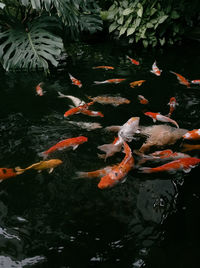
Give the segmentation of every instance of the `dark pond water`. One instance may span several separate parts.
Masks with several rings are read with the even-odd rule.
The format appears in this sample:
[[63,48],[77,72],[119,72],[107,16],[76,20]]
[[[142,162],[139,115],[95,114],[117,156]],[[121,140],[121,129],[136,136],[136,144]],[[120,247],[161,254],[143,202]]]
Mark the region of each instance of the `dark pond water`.
[[[74,179],[75,171],[89,171],[120,162],[124,156],[119,153],[108,159],[106,163],[97,157],[97,145],[113,142],[113,133],[105,133],[103,128],[110,125],[123,125],[131,116],[139,116],[141,125],[147,126],[152,125],[152,120],[144,115],[144,107],[137,100],[137,94],[143,95],[150,101],[147,110],[167,114],[169,110],[168,104],[170,97],[175,96],[179,105],[174,112],[173,117],[182,128],[192,129],[200,127],[200,87],[194,86],[190,89],[178,83],[175,75],[171,74],[170,70],[181,74],[189,79],[200,79],[200,44],[188,42],[180,46],[158,50],[142,50],[110,43],[80,45],[63,61],[59,71],[49,76],[36,73],[12,73],[6,74],[2,71],[0,75],[0,167],[26,167],[41,160],[38,154],[63,139],[84,135],[89,141],[81,145],[75,150],[56,151],[52,157],[62,159],[63,163],[50,174],[45,171],[41,173],[30,171],[14,178],[7,179],[0,184],[0,267],[39,267],[43,268],[116,267],[136,268],[141,267],[155,268],[176,267],[195,267],[199,262],[200,191],[199,168],[195,168],[189,174],[179,173],[173,175],[155,174],[155,176],[146,174],[142,175],[133,169],[128,175],[126,181],[110,189],[100,190],[97,186],[99,179]],[[87,116],[80,114],[74,115],[67,119],[63,117],[64,112],[69,109],[72,103],[69,99],[57,99],[58,91],[88,101],[87,96],[96,96],[106,94],[117,95],[130,99],[131,103],[116,107],[96,103],[93,107],[104,114],[104,118]],[[94,86],[93,81],[101,81],[111,78],[126,78],[126,82],[116,85],[107,84]],[[155,59],[158,65],[163,71],[159,78],[149,71]],[[35,95],[35,87],[40,81],[44,82],[45,95],[41,97]],[[103,127],[90,131],[82,124],[76,125],[77,122],[98,123]],[[68,72],[82,81],[83,87],[79,88],[71,84]],[[95,70],[91,68],[98,65],[113,65],[115,70]],[[141,79],[147,80],[141,87],[130,88],[129,83]],[[130,64],[126,54],[140,61],[140,66]],[[130,144],[133,149],[141,147],[141,140]],[[199,152],[191,152],[191,155],[199,157]]]

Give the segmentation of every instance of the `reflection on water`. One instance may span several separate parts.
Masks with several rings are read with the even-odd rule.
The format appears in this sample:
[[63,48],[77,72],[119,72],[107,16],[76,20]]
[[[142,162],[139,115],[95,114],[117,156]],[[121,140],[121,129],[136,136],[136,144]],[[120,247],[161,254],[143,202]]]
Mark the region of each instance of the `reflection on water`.
[[[194,227],[196,221],[194,210],[199,205],[199,193],[196,189],[198,173],[198,168],[189,174],[148,176],[139,174],[134,170],[129,173],[124,183],[102,191],[97,188],[98,179],[75,179],[74,175],[76,171],[89,171],[98,169],[121,161],[123,155],[119,153],[105,162],[97,156],[97,146],[113,141],[113,134],[104,131],[104,127],[112,125],[123,125],[131,116],[139,116],[142,125],[150,125],[150,120],[143,115],[144,109],[165,114],[169,112],[168,100],[174,95],[179,105],[174,112],[173,117],[181,127],[191,129],[199,127],[200,88],[196,87],[189,89],[179,84],[168,71],[173,70],[193,78],[198,76],[199,58],[195,58],[199,50],[197,43],[192,51],[189,44],[176,48],[149,51],[133,49],[109,43],[97,45],[82,45],[67,58],[57,72],[48,77],[36,73],[32,74],[17,73],[7,74],[1,73],[0,140],[1,153],[0,158],[1,167],[25,167],[41,160],[38,154],[63,139],[83,135],[88,137],[88,142],[79,146],[76,150],[56,151],[52,157],[62,159],[63,164],[55,169],[52,173],[31,171],[7,180],[0,185],[0,246],[1,250],[0,267],[63,267],[159,267],[156,253],[162,252],[158,259],[166,268],[162,258],[168,249],[169,256],[173,255],[167,245],[172,245],[175,239],[179,239],[178,235],[173,236],[175,230],[182,234],[187,230],[188,236],[192,227],[189,220],[191,214]],[[68,118],[63,116],[73,102],[66,98],[58,98],[58,91],[88,102],[88,97],[101,95],[118,96],[129,99],[132,103],[116,107],[95,103],[94,110],[101,111],[105,118],[91,117],[79,113]],[[125,82],[115,85],[110,84],[94,85],[93,81],[102,81],[111,78],[126,78]],[[163,72],[159,78],[149,72],[150,71],[155,58]],[[68,73],[69,72],[82,81],[83,85],[81,89],[71,84]],[[40,81],[44,82],[45,96],[36,96],[35,87]],[[137,100],[138,94],[145,96],[150,101],[146,109]],[[147,81],[139,87],[131,88],[128,83],[143,79]],[[142,63],[138,66],[132,65],[125,55],[132,56]],[[99,65],[114,65],[114,70],[91,69]],[[131,143],[132,149],[139,148],[141,141]],[[190,197],[195,194],[196,200],[194,209]],[[189,236],[190,244],[194,243],[194,238]],[[197,151],[191,156],[199,156]],[[190,185],[190,190],[183,186]],[[178,241],[175,246],[180,247]]]

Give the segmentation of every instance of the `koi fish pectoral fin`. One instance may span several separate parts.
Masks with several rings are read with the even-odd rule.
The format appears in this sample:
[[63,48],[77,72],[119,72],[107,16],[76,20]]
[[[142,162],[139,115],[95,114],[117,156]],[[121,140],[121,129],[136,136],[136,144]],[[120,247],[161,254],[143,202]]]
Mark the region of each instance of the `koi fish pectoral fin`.
[[48,172],[49,172],[49,174],[53,172],[54,168],[50,168]]
[[79,145],[76,145],[72,146],[74,151],[75,150],[77,149]]
[[185,168],[182,170],[186,173],[189,173],[191,171],[192,167],[187,167],[189,168]]
[[155,123],[156,121],[157,120],[153,118],[153,122]]
[[15,167],[16,174],[19,175],[25,172],[26,170],[27,169],[22,169],[19,167]]

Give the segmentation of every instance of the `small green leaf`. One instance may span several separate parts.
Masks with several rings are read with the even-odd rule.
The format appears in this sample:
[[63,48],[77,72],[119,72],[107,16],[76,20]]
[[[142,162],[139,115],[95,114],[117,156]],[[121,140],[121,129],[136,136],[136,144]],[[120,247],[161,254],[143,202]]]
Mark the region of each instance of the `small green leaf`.
[[2,10],[5,6],[5,4],[4,3],[0,3],[0,7]]
[[127,36],[128,36],[134,33],[136,28],[134,27],[130,27],[132,28],[128,28],[127,32]]
[[125,16],[130,14],[134,11],[133,10],[132,8],[128,8],[124,10],[123,11],[123,15]]
[[163,46],[165,42],[165,38],[164,36],[161,40],[161,38],[159,39],[161,46]]
[[171,18],[174,19],[178,19],[180,16],[177,11],[173,10],[171,14]]
[[122,25],[124,20],[124,17],[122,15],[117,21],[118,24]]
[[146,40],[141,41],[143,42],[143,46],[146,48],[148,45],[148,41]]
[[109,32],[113,32],[119,25],[115,22],[113,23],[109,26]]
[[122,27],[119,33],[119,37],[120,36],[123,34],[124,34],[127,29],[128,28]]
[[138,9],[137,13],[138,17],[140,17],[141,19],[143,12],[143,8],[142,5],[140,9]]

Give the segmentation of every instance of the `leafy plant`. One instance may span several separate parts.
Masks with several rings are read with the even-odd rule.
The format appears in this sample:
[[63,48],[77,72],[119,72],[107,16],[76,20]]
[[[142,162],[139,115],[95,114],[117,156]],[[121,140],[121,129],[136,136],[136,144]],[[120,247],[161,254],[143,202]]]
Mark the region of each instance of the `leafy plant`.
[[49,64],[56,66],[58,65],[58,58],[63,48],[63,40],[64,32],[67,31],[73,38],[77,37],[81,32],[86,31],[93,33],[98,30],[102,30],[102,21],[99,15],[100,10],[97,4],[91,0],[36,0],[5,0],[4,3],[0,3],[0,59],[3,66],[7,71],[18,69],[30,70],[41,69],[48,71],[49,67]]
[[197,16],[199,8],[198,1],[194,1],[190,7],[187,5],[185,0],[176,1],[172,0],[166,1],[156,0],[152,1],[144,0],[127,0],[123,1],[114,1],[114,2],[107,11],[102,13],[102,18],[110,22],[109,29],[110,33],[114,32],[115,36],[119,38],[122,36],[128,38],[129,43],[138,42],[142,43],[144,47],[150,46],[154,47],[158,44],[163,45],[167,42],[171,44],[181,39],[184,33],[191,25]]

